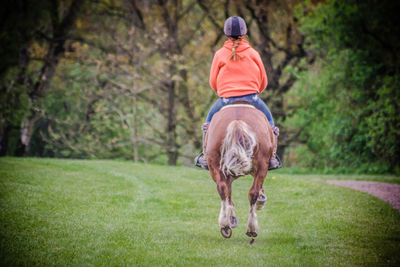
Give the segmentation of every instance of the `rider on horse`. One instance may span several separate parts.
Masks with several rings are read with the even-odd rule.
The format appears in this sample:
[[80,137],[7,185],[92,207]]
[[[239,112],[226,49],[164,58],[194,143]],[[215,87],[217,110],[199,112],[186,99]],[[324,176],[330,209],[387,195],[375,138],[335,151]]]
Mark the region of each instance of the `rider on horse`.
[[[271,126],[276,137],[274,147],[273,154],[270,160],[269,169],[276,169],[281,167],[281,161],[276,157],[277,141],[279,134],[279,129],[274,124],[271,112],[267,106],[258,95],[266,88],[268,82],[266,72],[260,56],[257,51],[250,46],[249,42],[244,39],[247,29],[245,21],[240,17],[230,17],[225,21],[224,32],[229,39],[225,42],[224,46],[216,52],[212,64],[210,74],[210,85],[220,98],[214,104],[211,108],[207,116],[206,121],[202,126],[203,134],[203,141],[209,125],[215,113],[219,111],[224,106],[237,102],[247,102],[254,106],[265,114]],[[203,151],[195,158],[195,165],[208,170],[207,162],[203,155]]]

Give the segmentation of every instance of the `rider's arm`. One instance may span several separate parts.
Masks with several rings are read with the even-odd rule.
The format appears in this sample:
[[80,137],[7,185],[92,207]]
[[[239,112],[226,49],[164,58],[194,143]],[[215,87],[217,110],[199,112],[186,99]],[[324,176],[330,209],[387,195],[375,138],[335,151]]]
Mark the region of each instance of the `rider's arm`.
[[219,63],[218,56],[219,55],[215,54],[213,60],[210,72],[209,82],[212,89],[216,92],[217,92],[217,79],[219,71]]
[[258,90],[259,95],[267,86],[268,84],[268,79],[266,73],[266,71],[261,58],[258,52],[254,51],[255,53],[255,61],[258,67],[259,67],[260,73],[260,86]]

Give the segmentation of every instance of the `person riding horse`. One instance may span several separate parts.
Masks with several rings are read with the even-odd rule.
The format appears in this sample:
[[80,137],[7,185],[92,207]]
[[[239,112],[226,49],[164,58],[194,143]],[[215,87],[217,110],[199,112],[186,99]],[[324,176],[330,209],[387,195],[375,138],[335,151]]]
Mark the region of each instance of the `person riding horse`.
[[246,235],[252,238],[250,244],[258,234],[258,221],[256,211],[263,208],[267,198],[264,191],[263,184],[269,169],[276,169],[283,166],[276,154],[279,129],[275,126],[271,113],[265,103],[259,98],[259,94],[264,90],[268,82],[266,73],[260,56],[250,45],[248,41],[244,40],[247,30],[244,20],[239,17],[230,17],[225,22],[224,31],[229,39],[216,53],[213,60],[210,76],[210,85],[220,98],[210,109],[206,121],[203,125],[203,151],[195,159],[196,166],[209,170],[211,177],[216,182],[218,192],[221,198],[221,208],[218,221],[222,236],[226,238],[231,238],[233,228],[237,227],[239,221],[235,213],[235,207],[232,197],[232,182],[241,176],[251,174],[254,178],[253,184],[250,189],[248,195],[250,210],[247,225]]
[[[215,113],[225,106],[238,102],[246,102],[254,106],[265,114],[276,138],[275,139],[272,156],[269,163],[269,170],[271,170],[283,167],[276,153],[277,147],[277,139],[279,135],[279,128],[275,126],[271,112],[259,95],[266,87],[268,83],[266,72],[260,56],[258,52],[250,46],[249,42],[244,39],[247,32],[246,22],[240,17],[235,16],[229,18],[225,21],[224,30],[225,35],[229,38],[224,44],[215,54],[211,68],[209,82],[211,87],[220,97],[211,108],[207,116],[206,121],[202,126],[203,136],[203,144],[210,123]],[[208,170],[207,160],[204,156],[203,151],[195,159],[195,165]]]

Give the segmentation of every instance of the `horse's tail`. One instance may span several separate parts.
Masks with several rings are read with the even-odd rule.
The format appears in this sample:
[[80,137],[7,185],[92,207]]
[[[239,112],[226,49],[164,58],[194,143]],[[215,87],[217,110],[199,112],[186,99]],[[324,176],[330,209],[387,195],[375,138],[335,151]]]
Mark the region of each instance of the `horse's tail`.
[[244,121],[240,120],[235,120],[230,123],[227,128],[227,132],[222,144],[221,149],[220,169],[224,174],[226,176],[238,176],[247,174],[251,171],[252,167],[252,159],[254,148],[257,143],[256,139],[256,135],[250,130],[248,125]]

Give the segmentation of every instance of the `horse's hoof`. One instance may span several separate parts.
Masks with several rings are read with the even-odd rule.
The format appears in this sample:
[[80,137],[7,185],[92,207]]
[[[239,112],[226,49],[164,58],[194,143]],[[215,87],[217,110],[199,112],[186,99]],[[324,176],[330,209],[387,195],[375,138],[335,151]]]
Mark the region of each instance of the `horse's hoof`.
[[250,245],[252,245],[254,243],[255,239],[253,237],[250,241]]
[[230,238],[232,234],[232,230],[230,226],[226,226],[222,228],[221,229],[221,233],[224,238]]
[[236,228],[238,226],[239,222],[238,217],[236,216],[231,216],[231,228]]
[[263,208],[265,204],[267,199],[266,195],[262,194],[261,193],[257,199],[256,204],[256,209],[259,210],[263,209]]
[[257,233],[255,232],[246,232],[246,235],[250,237],[257,237]]

